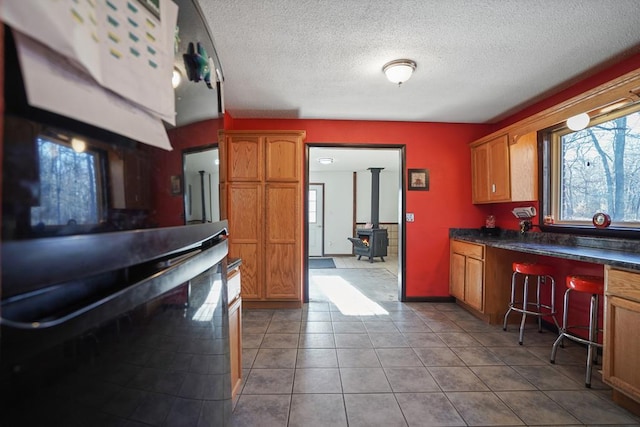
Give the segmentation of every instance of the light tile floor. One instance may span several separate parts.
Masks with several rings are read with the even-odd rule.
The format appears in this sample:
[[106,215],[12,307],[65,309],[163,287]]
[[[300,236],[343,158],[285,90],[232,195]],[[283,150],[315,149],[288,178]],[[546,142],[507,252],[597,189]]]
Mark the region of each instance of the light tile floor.
[[[365,293],[348,291],[349,280],[345,280],[347,298],[340,300],[340,294],[317,292],[315,300],[298,310],[245,310],[243,314],[243,369],[244,383],[232,417],[232,426],[442,426],[591,425],[640,426],[640,419],[611,402],[609,387],[602,383],[600,373],[595,369],[591,390],[584,387],[585,348],[569,342],[559,350],[556,365],[549,364],[549,356],[555,333],[530,330],[526,331],[524,345],[519,347],[516,326],[504,333],[501,327],[488,325],[452,303],[400,303],[396,301],[371,301]],[[310,276],[338,275],[336,271],[314,270]]]

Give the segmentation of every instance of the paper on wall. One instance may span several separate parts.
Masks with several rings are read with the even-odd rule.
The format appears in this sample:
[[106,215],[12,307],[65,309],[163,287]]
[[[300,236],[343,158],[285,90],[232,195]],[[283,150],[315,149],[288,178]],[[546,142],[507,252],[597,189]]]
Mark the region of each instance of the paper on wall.
[[14,33],[16,45],[25,83],[26,94],[30,105],[64,115],[154,146],[168,150],[172,150],[165,127],[160,119],[127,100],[100,86],[92,78],[66,63],[62,57],[41,44],[19,33]]
[[169,123],[175,125],[175,102],[171,79],[173,68],[174,33],[177,21],[178,6],[170,0],[22,0],[0,2],[0,18],[14,29],[42,43],[64,57],[87,73],[99,84],[136,104]]

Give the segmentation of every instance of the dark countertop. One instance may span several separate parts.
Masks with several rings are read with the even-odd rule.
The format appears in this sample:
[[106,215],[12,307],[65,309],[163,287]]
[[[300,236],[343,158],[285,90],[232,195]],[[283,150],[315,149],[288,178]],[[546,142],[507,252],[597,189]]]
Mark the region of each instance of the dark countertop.
[[241,265],[242,261],[242,259],[240,258],[233,258],[229,257],[228,260],[227,271],[231,272],[233,270],[237,268]]
[[640,240],[604,238],[556,233],[547,233],[529,232],[524,234],[511,230],[502,230],[498,236],[485,236],[480,229],[450,229],[450,237],[501,249],[586,262],[601,264],[630,269],[640,270]]

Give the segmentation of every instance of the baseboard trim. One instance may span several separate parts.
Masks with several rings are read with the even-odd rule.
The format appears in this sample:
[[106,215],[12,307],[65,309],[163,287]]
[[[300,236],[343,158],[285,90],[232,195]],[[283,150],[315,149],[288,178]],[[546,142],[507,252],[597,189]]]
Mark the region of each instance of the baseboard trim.
[[448,296],[450,297],[443,296],[445,297],[407,297],[402,301],[405,302],[420,302],[441,303],[451,303],[455,302],[455,298]]

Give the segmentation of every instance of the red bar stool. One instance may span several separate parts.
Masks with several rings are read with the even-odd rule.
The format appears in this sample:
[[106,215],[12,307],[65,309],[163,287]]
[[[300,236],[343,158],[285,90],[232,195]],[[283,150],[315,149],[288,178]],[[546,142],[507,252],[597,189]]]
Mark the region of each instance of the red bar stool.
[[[566,277],[566,283],[567,289],[564,296],[564,308],[562,328],[560,330],[560,334],[553,345],[550,359],[551,363],[555,363],[555,359],[558,346],[562,343],[565,338],[587,345],[588,348],[586,366],[585,386],[591,388],[591,378],[593,362],[597,363],[597,359],[598,355],[597,348],[603,348],[602,344],[598,342],[598,333],[603,331],[598,326],[598,317],[599,297],[603,295],[604,291],[604,277],[571,275]],[[582,292],[591,294],[590,307],[590,318],[588,326],[578,325],[579,326],[567,325],[569,301],[569,295],[573,291]],[[588,329],[588,340],[568,331],[577,329]]]
[[[503,330],[507,331],[508,317],[513,311],[522,313],[519,335],[519,345],[523,344],[525,324],[527,315],[537,316],[538,322],[538,331],[542,332],[542,317],[552,317],[557,327],[559,327],[556,317],[555,300],[555,281],[552,275],[554,269],[547,265],[535,263],[514,262],[511,284],[511,296],[508,310],[504,317]],[[540,296],[541,286],[549,282],[551,283],[551,287],[550,300],[546,304],[542,303]],[[517,279],[520,275],[524,275],[522,301],[516,301],[516,293]],[[535,301],[529,301],[529,281],[530,277],[536,277],[536,297]]]

